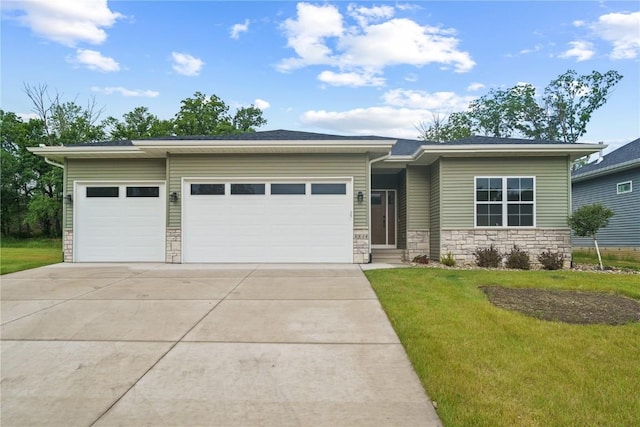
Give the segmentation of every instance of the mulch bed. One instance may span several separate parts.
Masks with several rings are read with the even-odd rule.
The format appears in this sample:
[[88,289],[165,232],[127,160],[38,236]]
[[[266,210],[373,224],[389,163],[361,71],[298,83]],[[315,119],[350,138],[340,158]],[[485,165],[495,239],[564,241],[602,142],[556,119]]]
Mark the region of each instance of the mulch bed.
[[617,295],[598,292],[590,292],[523,288],[519,289],[493,286],[480,286],[482,290],[493,304],[504,309],[513,310],[529,316],[544,320],[578,324],[599,324],[618,325],[640,321],[640,302],[632,299]]

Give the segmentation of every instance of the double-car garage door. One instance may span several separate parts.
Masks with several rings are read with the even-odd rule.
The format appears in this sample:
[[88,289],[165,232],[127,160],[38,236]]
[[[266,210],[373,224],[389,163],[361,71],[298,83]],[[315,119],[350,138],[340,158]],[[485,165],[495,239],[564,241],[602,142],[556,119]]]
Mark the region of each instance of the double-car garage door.
[[[276,180],[268,179],[230,180],[184,179],[180,198],[177,202],[181,208],[182,262],[352,262],[353,201],[351,180],[321,179],[302,179]],[[81,262],[93,261],[100,262],[113,261],[164,262],[167,202],[165,183],[96,183],[76,185],[74,213],[74,260]]]
[[185,179],[183,183],[182,225],[183,239],[183,262],[352,262],[352,197],[351,182],[344,180],[289,180],[213,181]]

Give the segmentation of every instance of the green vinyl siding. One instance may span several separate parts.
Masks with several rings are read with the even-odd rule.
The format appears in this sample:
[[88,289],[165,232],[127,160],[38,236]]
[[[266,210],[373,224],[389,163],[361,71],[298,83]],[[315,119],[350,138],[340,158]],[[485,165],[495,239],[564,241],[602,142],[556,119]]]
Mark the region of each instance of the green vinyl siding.
[[397,248],[402,249],[406,249],[407,245],[406,243],[407,219],[407,214],[406,216],[407,208],[406,175],[406,170],[404,170],[398,174],[399,178],[398,197],[398,207],[397,240]]
[[[73,193],[74,185],[75,181],[137,181],[160,180],[164,181],[166,177],[165,159],[67,159],[65,171],[66,179],[65,194],[69,194]],[[73,218],[71,205],[65,203],[64,220],[65,228],[73,228],[72,222]]]
[[431,191],[430,208],[430,258],[434,260],[438,260],[441,258],[440,249],[440,160],[431,165],[430,173],[431,183],[430,187]]
[[425,166],[412,166],[408,165],[406,172],[407,202],[407,230],[425,230],[429,228],[429,193],[430,188],[429,169]]
[[487,158],[463,159],[447,158],[442,160],[440,174],[441,182],[440,187],[441,215],[441,228],[474,228],[474,193],[475,189],[474,176],[535,176],[536,220],[536,226],[540,228],[554,228],[567,226],[566,219],[569,213],[570,199],[568,188],[568,181],[569,159],[565,157],[521,157],[515,158],[502,157],[498,158]]
[[[312,178],[333,177],[352,178],[354,185],[353,191],[354,203],[354,227],[368,227],[368,202],[358,203],[356,199],[359,190],[368,195],[368,157],[364,154],[252,154],[240,155],[234,154],[206,155],[171,155],[168,162],[169,166],[168,180],[169,192],[181,193],[182,178],[192,178],[196,177],[211,178],[248,178],[252,177],[263,178],[275,177],[280,178]],[[170,203],[169,210],[169,227],[177,227],[181,226],[181,203]]]

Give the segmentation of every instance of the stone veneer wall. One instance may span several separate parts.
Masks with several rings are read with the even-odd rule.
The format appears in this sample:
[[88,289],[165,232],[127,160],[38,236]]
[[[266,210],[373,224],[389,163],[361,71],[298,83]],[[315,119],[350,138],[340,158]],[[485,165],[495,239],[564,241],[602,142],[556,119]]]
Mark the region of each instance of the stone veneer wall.
[[367,228],[353,228],[353,263],[360,264],[369,263],[369,236]]
[[441,254],[445,255],[450,251],[459,265],[475,265],[474,251],[479,248],[488,248],[491,244],[503,254],[510,252],[514,245],[529,253],[532,267],[540,267],[537,257],[543,251],[559,252],[564,255],[565,268],[569,268],[571,263],[571,235],[569,229],[514,229],[500,230],[478,229],[442,229],[441,234]]
[[73,262],[73,229],[64,229],[63,234],[63,262]]
[[181,263],[181,227],[167,227],[166,232],[166,256],[165,263]]
[[412,261],[417,255],[425,255],[429,256],[430,248],[430,233],[428,229],[416,229],[412,230],[408,230],[406,234],[406,248],[404,252],[404,257],[405,261]]

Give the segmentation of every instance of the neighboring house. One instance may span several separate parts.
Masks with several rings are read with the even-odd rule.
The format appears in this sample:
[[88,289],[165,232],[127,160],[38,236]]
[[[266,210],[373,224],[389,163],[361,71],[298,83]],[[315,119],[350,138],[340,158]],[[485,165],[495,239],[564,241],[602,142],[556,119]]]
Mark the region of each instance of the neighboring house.
[[572,160],[598,151],[602,146],[544,141],[474,137],[448,143],[437,143],[368,136],[340,136],[292,131],[277,130],[226,136],[180,137],[32,148],[32,152],[64,166],[64,260],[68,262],[133,261],[180,263],[215,262],[325,262],[366,263],[371,261],[372,248],[396,248],[409,260],[420,254],[438,260],[450,251],[459,263],[472,263],[474,249],[495,244],[499,250],[508,251],[515,244],[531,253],[533,259],[543,250],[559,251],[570,259],[570,232],[565,220],[570,211],[570,165]]
[[[597,233],[598,245],[606,250],[638,253],[640,249],[640,139],[631,142],[587,165],[572,172],[572,205],[574,210],[584,205],[596,203],[600,203],[614,211],[614,215],[611,219],[608,226]],[[573,236],[572,241],[574,248],[589,248],[593,247],[592,239]]]

